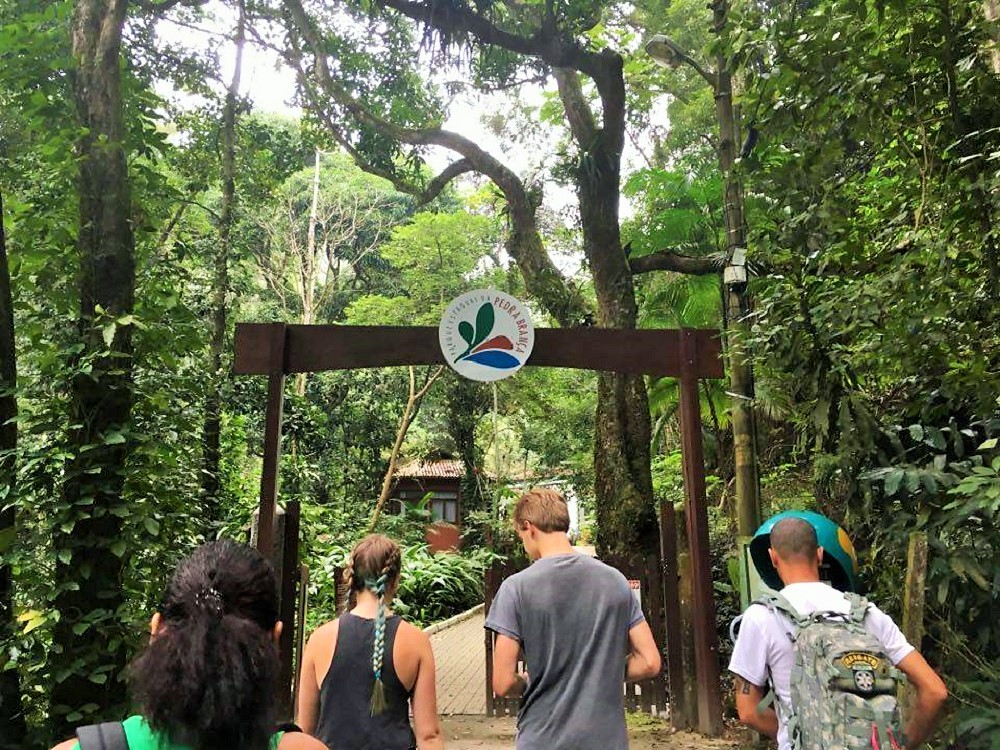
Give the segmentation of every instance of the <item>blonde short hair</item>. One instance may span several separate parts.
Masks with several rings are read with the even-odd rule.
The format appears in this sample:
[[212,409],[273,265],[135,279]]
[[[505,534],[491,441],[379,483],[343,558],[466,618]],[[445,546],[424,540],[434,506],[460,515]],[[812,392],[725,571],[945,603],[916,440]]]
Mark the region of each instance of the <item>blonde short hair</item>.
[[556,490],[542,487],[537,487],[529,490],[520,497],[514,509],[514,520],[517,525],[529,522],[542,532],[569,532],[569,514],[567,504],[562,494]]

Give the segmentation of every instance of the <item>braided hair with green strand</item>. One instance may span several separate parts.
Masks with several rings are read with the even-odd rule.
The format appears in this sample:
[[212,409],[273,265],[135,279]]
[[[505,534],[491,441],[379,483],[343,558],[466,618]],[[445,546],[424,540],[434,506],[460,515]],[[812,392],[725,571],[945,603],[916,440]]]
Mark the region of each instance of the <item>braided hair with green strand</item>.
[[401,551],[398,544],[384,535],[372,534],[361,540],[352,551],[345,573],[352,595],[366,588],[376,595],[378,604],[374,625],[374,642],[371,662],[374,680],[371,703],[371,712],[373,716],[386,710],[386,700],[382,674],[385,653],[386,601],[394,590],[401,568]]

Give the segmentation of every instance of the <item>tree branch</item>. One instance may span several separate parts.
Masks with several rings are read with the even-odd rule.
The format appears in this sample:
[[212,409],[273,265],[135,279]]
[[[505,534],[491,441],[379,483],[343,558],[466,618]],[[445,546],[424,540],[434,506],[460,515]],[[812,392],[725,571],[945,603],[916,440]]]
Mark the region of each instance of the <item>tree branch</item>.
[[678,254],[668,250],[662,250],[652,254],[630,259],[629,264],[633,274],[639,274],[659,270],[663,270],[692,275],[706,275],[718,273],[725,267],[725,257],[695,257]]
[[510,82],[492,84],[484,83],[477,87],[468,81],[454,80],[444,81],[443,86],[450,92],[460,88],[465,89],[474,88],[482,91],[486,93],[496,93],[509,91],[520,87],[526,85],[534,84],[542,86],[548,81],[548,73],[543,73],[509,81]]
[[583,92],[577,71],[563,68],[556,68],[553,72],[571,131],[579,146],[585,150],[590,148],[594,141],[597,131],[597,126],[592,112]]
[[576,69],[596,78],[602,68],[601,55],[581,47],[578,43],[560,38],[554,26],[545,25],[530,37],[525,37],[503,30],[485,17],[466,7],[461,7],[456,3],[446,3],[439,0],[426,0],[419,2],[412,0],[380,0],[381,5],[393,9],[407,17],[450,36],[469,34],[473,36],[482,44],[495,46],[524,55],[541,59],[554,67],[566,67]]
[[391,492],[393,479],[402,445],[415,414],[415,410],[428,390],[443,372],[446,366],[440,365],[418,391],[415,384],[415,367],[409,366],[409,388],[407,401],[403,409],[393,446],[391,450],[389,461],[383,480],[379,497],[370,520],[367,534],[372,533],[376,527],[385,504]]
[[462,174],[472,171],[476,171],[475,168],[469,160],[464,158],[450,164],[438,175],[430,182],[423,192],[418,198],[419,205],[425,205],[434,200],[451,181]]
[[621,55],[607,48],[598,53],[582,47],[577,41],[560,35],[555,23],[545,23],[530,37],[525,37],[503,30],[485,17],[468,8],[436,0],[380,0],[381,4],[442,33],[446,37],[470,34],[482,44],[495,46],[541,60],[554,68],[568,68],[584,73],[596,82],[604,110],[604,128],[609,146],[620,152],[623,142],[625,96],[622,72],[623,62]]
[[182,5],[186,7],[195,8],[207,4],[207,0],[129,0],[130,4],[134,5],[143,11],[158,14]]
[[[521,271],[528,291],[537,298],[562,325],[574,325],[584,318],[589,308],[579,291],[566,281],[545,251],[536,219],[537,199],[531,195],[517,174],[473,141],[459,134],[436,127],[419,129],[403,127],[375,115],[348,93],[331,75],[320,39],[300,0],[287,0],[285,6],[295,27],[313,54],[315,81],[330,98],[357,121],[392,139],[413,145],[434,145],[446,148],[464,157],[444,171],[425,190],[419,190],[396,175],[387,176],[384,171],[370,170],[363,159],[355,161],[361,168],[386,177],[399,189],[412,194],[428,195],[432,189],[439,192],[448,181],[463,172],[475,170],[490,178],[503,193],[508,205],[512,227],[507,247]],[[349,144],[313,87],[303,67],[300,52],[285,51],[285,57],[296,70],[307,94],[312,98],[314,106],[339,142],[353,155],[358,153]]]

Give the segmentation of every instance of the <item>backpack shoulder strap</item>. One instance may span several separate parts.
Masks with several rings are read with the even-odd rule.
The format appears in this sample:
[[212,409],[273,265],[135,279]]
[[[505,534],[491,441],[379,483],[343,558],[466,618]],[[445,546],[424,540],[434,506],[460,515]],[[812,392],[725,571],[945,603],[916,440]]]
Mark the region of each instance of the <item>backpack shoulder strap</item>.
[[76,733],[81,750],[130,750],[122,722],[108,722],[106,723],[84,726],[77,728]]
[[755,600],[752,604],[758,604],[766,607],[772,611],[778,611],[786,615],[794,624],[798,625],[803,621],[803,617],[787,599],[779,592],[770,592],[762,595]]
[[849,617],[851,622],[859,625],[863,623],[867,615],[869,604],[868,599],[853,592],[844,592],[844,596],[850,605]]

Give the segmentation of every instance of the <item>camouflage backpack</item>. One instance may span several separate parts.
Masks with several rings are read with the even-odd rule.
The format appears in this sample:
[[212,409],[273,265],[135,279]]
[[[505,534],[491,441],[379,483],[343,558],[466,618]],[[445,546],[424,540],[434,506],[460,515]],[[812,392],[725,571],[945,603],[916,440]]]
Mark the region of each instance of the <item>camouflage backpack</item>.
[[825,611],[802,615],[779,593],[770,593],[754,602],[783,613],[794,625],[795,663],[791,673],[790,686],[792,713],[787,722],[789,740],[794,750],[902,750],[905,746],[896,691],[906,677],[894,667],[877,639],[864,628],[868,602],[854,593],[844,593],[851,609],[848,614]]

